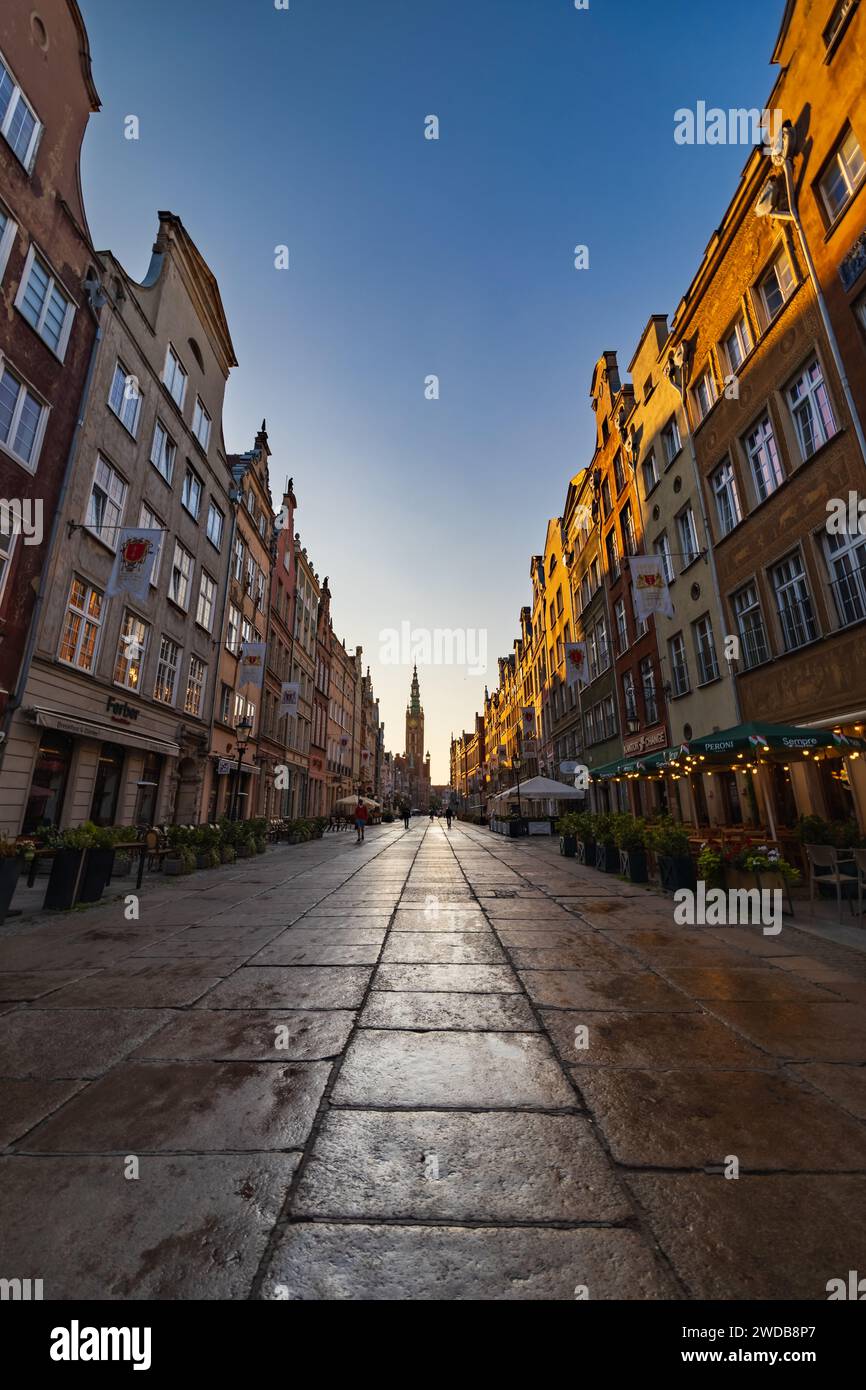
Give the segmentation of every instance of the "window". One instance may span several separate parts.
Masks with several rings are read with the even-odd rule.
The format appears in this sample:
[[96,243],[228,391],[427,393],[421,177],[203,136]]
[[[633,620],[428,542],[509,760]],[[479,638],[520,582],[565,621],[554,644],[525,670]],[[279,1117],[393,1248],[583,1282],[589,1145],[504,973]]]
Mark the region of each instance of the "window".
[[20,162],[28,172],[32,167],[42,127],[35,113],[3,60],[0,58],[0,132]]
[[670,465],[678,455],[682,446],[676,418],[672,417],[662,432],[662,438],[666,461],[666,465]]
[[194,567],[194,560],[192,555],[183,547],[179,541],[175,541],[173,561],[169,584],[169,598],[185,611],[188,609],[190,588]]
[[618,656],[624,654],[628,647],[628,636],[626,612],[624,599],[619,599],[615,605],[614,614],[616,632],[617,652]]
[[775,318],[792,292],[794,285],[794,278],[790,263],[784,251],[780,251],[759,283],[758,287],[768,325]]
[[233,693],[231,687],[224,683],[221,686],[219,721],[226,725],[230,722],[232,699]]
[[239,611],[234,605],[230,605],[229,608],[226,635],[226,648],[234,654],[238,654],[240,639],[240,628],[241,616]]
[[629,588],[631,607],[634,618],[636,635],[638,639],[649,631],[649,619],[646,617],[639,621],[636,616],[636,610],[634,594],[634,586],[630,584]]
[[593,593],[599,589],[601,582],[600,568],[598,558],[594,558],[591,563],[589,573]]
[[603,732],[605,737],[613,737],[617,732],[617,724],[614,697],[610,694],[602,702],[601,706],[603,725]]
[[48,411],[46,406],[36,397],[16,374],[4,363],[0,372],[0,442],[11,455],[31,472],[35,472],[42,443]]
[[114,682],[132,691],[136,691],[140,689],[149,631],[148,625],[133,613],[127,610],[124,615],[119,637],[113,678]]
[[175,701],[178,671],[182,649],[171,639],[163,634],[160,641],[156,680],[154,691],[154,699],[172,706]]
[[5,270],[11,248],[14,242],[17,225],[0,203],[0,279]]
[[700,552],[698,542],[695,522],[692,507],[689,503],[681,513],[676,517],[680,545],[682,570],[686,569],[691,563],[698,558]]
[[764,500],[784,482],[784,475],[779,458],[773,430],[769,415],[765,415],[755,428],[745,439],[746,452],[750,463],[755,490],[759,501]]
[[115,551],[117,546],[127,491],[127,484],[116,471],[102,456],[98,455],[86,517],[86,524],[106,546]]
[[853,309],[861,330],[866,336],[866,294],[862,294],[854,305]]
[[[256,605],[259,610],[264,612],[265,608],[265,574],[259,569],[256,579]],[[560,605],[561,603],[561,593],[560,595]]]
[[244,557],[245,553],[243,541],[239,537],[234,540],[233,555],[233,577],[238,583],[242,583],[244,568]]
[[[161,520],[152,511],[146,503],[142,503],[140,509],[139,526],[149,529],[154,529],[164,532],[164,526]],[[162,535],[160,535],[151,573],[151,584],[155,587],[157,583],[162,551]]]
[[621,451],[617,451],[614,460],[614,476],[617,494],[621,492],[625,485],[626,477]]
[[185,369],[171,345],[168,346],[163,381],[169,392],[179,409],[182,409],[183,405],[188,377]]
[[580,591],[581,605],[581,609],[586,607],[590,602],[592,595],[589,574],[587,573],[582,577]]
[[705,418],[711,409],[717,398],[716,387],[711,368],[707,367],[698,379],[693,390],[694,399],[701,421]]
[[208,632],[212,630],[216,591],[216,582],[202,569],[200,577],[200,584],[196,617],[196,622]]
[[72,301],[59,284],[48,267],[31,247],[24,269],[15,304],[21,313],[43,340],[62,361],[64,357],[74,315],[74,307]]
[[11,528],[11,519],[7,519],[8,530],[0,528],[0,601],[2,601],[11,566],[12,556],[16,538],[16,534]]
[[624,696],[625,716],[627,720],[637,722],[637,707],[634,678],[633,673],[629,671],[624,674],[622,679]]
[[659,475],[654,451],[650,451],[642,463],[642,467],[645,493],[648,495],[659,481]]
[[243,618],[241,624],[241,638],[244,643],[250,643],[256,640],[257,635],[254,631],[252,623],[248,619]]
[[823,37],[828,53],[828,57],[840,39],[848,22],[856,7],[858,0],[838,0],[828,22],[823,31]]
[[136,436],[141,400],[137,378],[129,373],[119,360],[115,366],[108,402],[109,406],[132,436]]
[[782,635],[786,651],[792,651],[813,640],[818,634],[807,581],[800,554],[795,552],[773,568],[770,575],[776,599]]
[[802,454],[804,460],[809,458],[836,433],[836,425],[821,369],[816,358],[814,358],[789,389],[788,396]]
[[203,486],[201,480],[191,467],[187,465],[182,490],[182,504],[194,518],[198,518],[202,498]]
[[168,483],[171,483],[176,452],[176,444],[158,418],[155,424],[150,456],[150,461]]
[[655,679],[652,658],[648,657],[642,660],[639,668],[643,693],[645,717],[647,724],[655,724],[658,720],[658,706],[656,694]]
[[735,477],[730,459],[726,458],[715,470],[711,476],[711,483],[715,499],[720,532],[722,536],[727,535],[742,519]]
[[654,551],[662,560],[662,566],[665,579],[668,584],[674,581],[675,575],[670,544],[667,532],[662,532],[655,540]]
[[682,696],[690,692],[690,682],[688,670],[686,648],[683,633],[675,634],[668,643],[673,695]]
[[94,669],[102,617],[103,593],[75,576],[71,584],[58,655],[61,661],[88,672]]
[[207,523],[207,536],[216,549],[220,551],[224,522],[224,515],[212,499],[209,504]]
[[736,321],[724,339],[723,345],[729,366],[732,373],[736,373],[751,350],[752,346],[751,335],[745,313],[741,311]]
[[252,486],[251,484],[244,497],[246,507],[251,517],[255,518],[256,504]]
[[618,551],[616,531],[613,528],[608,534],[606,541],[606,547],[608,571],[611,583],[618,578],[620,574],[620,564]]
[[606,670],[610,664],[610,652],[605,619],[601,618],[597,626],[599,663],[601,671]]
[[208,449],[211,427],[211,419],[200,398],[197,396],[193,414],[192,429],[193,433],[204,450]]
[[866,617],[866,537],[858,533],[850,533],[825,535],[826,555],[832,590],[840,624],[844,626],[858,621]]
[[246,562],[246,575],[245,590],[246,594],[252,597],[255,591],[257,568],[256,564],[252,556],[248,554]]
[[607,518],[610,514],[612,507],[609,481],[605,479],[602,486],[602,501],[604,518]]
[[206,676],[206,667],[204,662],[196,656],[190,656],[187,685],[184,706],[185,713],[196,718],[200,716],[202,707]]
[[627,502],[620,513],[620,523],[622,532],[624,555],[636,555],[638,549],[631,504]]
[[704,685],[717,679],[719,675],[719,671],[715,648],[712,626],[709,615],[705,614],[692,624],[693,638],[698,670],[698,685]]
[[819,188],[829,222],[834,222],[850,201],[866,174],[866,162],[854,132],[849,127],[832,156],[819,182]]
[[733,595],[732,604],[740,640],[743,662],[746,669],[750,669],[768,660],[769,652],[765,627],[755,584],[748,584]]

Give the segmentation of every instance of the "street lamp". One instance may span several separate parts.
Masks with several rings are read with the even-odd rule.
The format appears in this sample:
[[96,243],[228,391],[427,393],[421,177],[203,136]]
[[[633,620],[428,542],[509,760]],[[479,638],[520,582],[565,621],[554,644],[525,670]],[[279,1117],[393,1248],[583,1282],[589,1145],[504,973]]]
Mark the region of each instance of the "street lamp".
[[236,811],[239,792],[240,779],[243,756],[253,729],[253,721],[248,717],[243,718],[235,728],[238,751],[238,756],[235,780],[232,797],[230,816],[231,821],[236,820]]

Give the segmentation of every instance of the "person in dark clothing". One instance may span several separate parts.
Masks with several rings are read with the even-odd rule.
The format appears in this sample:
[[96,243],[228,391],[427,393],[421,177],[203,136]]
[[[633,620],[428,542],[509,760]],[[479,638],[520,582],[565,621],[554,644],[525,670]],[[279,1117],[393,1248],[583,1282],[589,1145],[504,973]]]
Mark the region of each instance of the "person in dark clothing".
[[405,829],[408,830],[410,821],[410,808],[405,804],[402,809],[402,815]]
[[445,813],[447,829],[450,831],[452,822],[452,810],[450,806],[446,809]]

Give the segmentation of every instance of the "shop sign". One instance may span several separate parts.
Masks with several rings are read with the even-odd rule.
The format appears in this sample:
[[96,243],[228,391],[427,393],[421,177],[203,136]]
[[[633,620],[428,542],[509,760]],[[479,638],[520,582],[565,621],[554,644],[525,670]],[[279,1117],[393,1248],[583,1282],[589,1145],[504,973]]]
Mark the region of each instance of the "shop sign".
[[217,775],[222,776],[231,773],[235,767],[235,760],[230,758],[220,758],[218,762]]
[[127,723],[131,720],[137,720],[139,716],[139,710],[127,703],[109,696],[106,702],[106,708],[110,713],[113,722]]
[[664,728],[642,734],[632,738],[624,740],[623,747],[625,756],[627,757],[664,746],[666,742],[666,734]]

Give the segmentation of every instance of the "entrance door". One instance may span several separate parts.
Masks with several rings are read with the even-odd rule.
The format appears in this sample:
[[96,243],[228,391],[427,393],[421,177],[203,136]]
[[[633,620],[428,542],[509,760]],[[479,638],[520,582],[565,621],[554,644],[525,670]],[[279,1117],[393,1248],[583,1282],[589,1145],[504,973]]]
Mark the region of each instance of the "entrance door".
[[33,773],[29,797],[22,828],[22,834],[33,834],[41,827],[55,827],[59,825],[74,742],[69,735],[53,730],[44,733],[41,740]]
[[728,825],[742,825],[743,821],[742,809],[735,774],[729,771],[717,773],[722,799],[724,823]]
[[100,752],[90,816],[90,820],[99,826],[114,825],[124,763],[124,749],[119,745],[111,743],[103,743]]
[[147,829],[154,826],[156,806],[163,761],[162,755],[149,751],[146,755],[138,792],[135,817],[135,825]]

